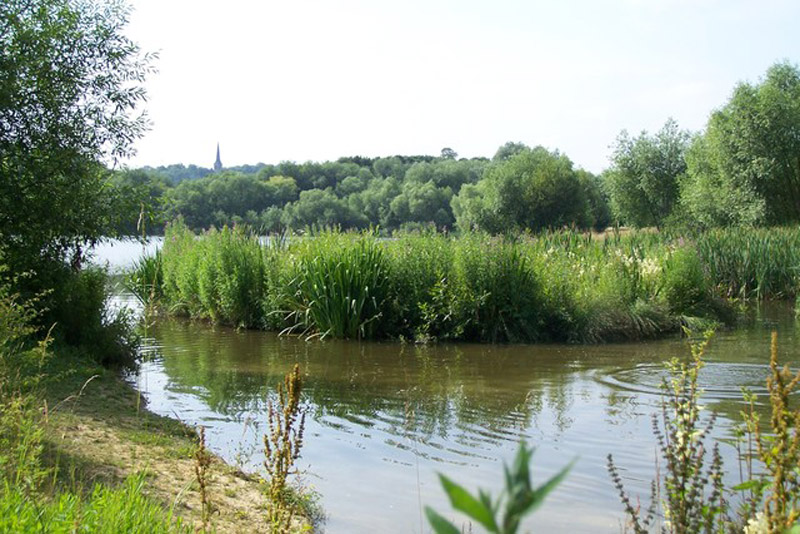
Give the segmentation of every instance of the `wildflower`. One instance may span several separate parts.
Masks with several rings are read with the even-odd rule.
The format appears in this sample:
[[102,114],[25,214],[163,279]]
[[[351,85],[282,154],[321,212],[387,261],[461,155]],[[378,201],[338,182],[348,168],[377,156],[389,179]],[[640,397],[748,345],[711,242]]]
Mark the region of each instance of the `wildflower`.
[[661,268],[657,261],[651,258],[647,258],[641,261],[641,272],[643,276],[650,278],[654,278],[660,274]]
[[769,534],[769,528],[767,519],[763,512],[758,512],[755,518],[750,518],[747,524],[744,529],[744,534]]

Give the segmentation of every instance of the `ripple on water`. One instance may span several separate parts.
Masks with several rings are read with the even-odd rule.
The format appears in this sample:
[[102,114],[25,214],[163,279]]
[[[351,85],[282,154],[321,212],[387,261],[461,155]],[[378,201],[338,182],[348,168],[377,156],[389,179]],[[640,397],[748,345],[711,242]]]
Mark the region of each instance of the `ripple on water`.
[[[742,399],[742,388],[746,388],[758,395],[766,394],[765,381],[770,369],[767,365],[760,364],[711,362],[704,365],[700,372],[698,380],[704,399],[711,401],[738,399]],[[632,367],[606,371],[598,371],[595,376],[597,381],[617,391],[624,391],[640,395],[660,397],[662,393],[662,384],[668,377],[668,372],[663,365],[653,364],[642,364]]]

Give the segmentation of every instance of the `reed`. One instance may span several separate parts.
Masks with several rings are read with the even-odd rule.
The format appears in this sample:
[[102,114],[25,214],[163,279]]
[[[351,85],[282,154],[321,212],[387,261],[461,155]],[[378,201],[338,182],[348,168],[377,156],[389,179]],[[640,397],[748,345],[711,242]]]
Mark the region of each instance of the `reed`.
[[797,295],[800,268],[800,229],[717,231],[689,238],[653,232],[615,233],[600,239],[573,230],[504,238],[468,233],[457,237],[429,232],[400,234],[393,239],[378,239],[374,233],[350,233],[328,230],[278,240],[266,246],[245,231],[225,229],[195,236],[178,223],[168,230],[163,253],[163,293],[166,304],[176,312],[228,324],[315,335],[360,339],[393,337],[420,341],[461,340],[492,342],[524,342],[537,341],[596,342],[649,339],[680,331],[680,326],[700,322],[732,324],[734,298],[789,298]]
[[291,329],[301,329],[305,332],[313,331],[322,337],[330,335],[337,338],[364,339],[375,337],[381,330],[383,310],[387,300],[389,284],[387,259],[384,250],[371,235],[363,235],[341,241],[335,234],[325,233],[305,243],[294,266],[294,275],[290,283],[292,290],[290,299],[291,313],[294,323]]
[[759,229],[730,229],[710,231],[699,235],[696,240],[698,252],[713,281],[729,296],[734,297],[763,299],[768,298],[789,298],[797,295],[800,284],[800,228],[761,228]]
[[125,287],[129,291],[145,306],[152,306],[158,303],[163,296],[163,291],[164,282],[163,278],[162,257],[161,251],[156,251],[153,255],[146,254],[137,260],[125,280]]

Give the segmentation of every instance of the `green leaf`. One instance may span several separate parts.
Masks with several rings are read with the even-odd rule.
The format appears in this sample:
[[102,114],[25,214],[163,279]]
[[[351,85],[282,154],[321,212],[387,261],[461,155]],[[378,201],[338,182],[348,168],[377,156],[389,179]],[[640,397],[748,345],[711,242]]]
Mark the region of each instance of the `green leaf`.
[[492,510],[486,507],[480,500],[476,499],[471,495],[461,486],[453,482],[444,475],[439,474],[440,481],[451,502],[451,504],[455,509],[463,512],[482,525],[491,532],[499,532],[498,528],[492,513]]
[[461,534],[458,528],[457,528],[449,521],[436,512],[430,507],[426,505],[425,512],[428,520],[436,534]]
[[760,489],[768,485],[768,482],[760,480],[749,480],[733,487],[732,489],[736,491],[744,491]]
[[536,510],[543,503],[546,496],[560,484],[567,475],[577,460],[573,460],[558,473],[550,479],[543,485],[537,488],[532,494],[533,501],[527,511],[532,512]]

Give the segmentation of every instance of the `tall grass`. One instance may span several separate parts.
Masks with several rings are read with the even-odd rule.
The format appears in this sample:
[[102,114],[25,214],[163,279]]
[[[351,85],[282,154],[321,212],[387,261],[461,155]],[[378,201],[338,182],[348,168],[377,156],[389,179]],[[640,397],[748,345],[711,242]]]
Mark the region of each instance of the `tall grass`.
[[730,296],[750,298],[780,298],[796,296],[800,287],[800,228],[771,228],[769,229],[725,230],[711,231],[700,235],[696,240],[698,252],[715,283]]
[[369,235],[343,240],[334,234],[326,232],[300,246],[298,259],[294,265],[294,276],[290,282],[291,294],[288,301],[291,307],[292,328],[298,327],[339,338],[361,339],[374,337],[379,332],[387,299],[389,283],[387,262],[383,248]]
[[163,297],[163,272],[161,251],[160,250],[151,255],[145,255],[137,260],[132,270],[127,277],[125,283],[126,289],[135,295],[138,300],[144,305],[149,305],[157,303]]
[[421,340],[443,339],[498,342],[562,341],[587,342],[647,339],[678,331],[682,325],[703,321],[732,323],[732,298],[790,298],[797,295],[800,272],[800,229],[718,231],[687,238],[657,233],[612,234],[601,240],[571,230],[505,239],[470,233],[457,237],[437,233],[405,234],[381,241],[370,233],[318,232],[265,245],[241,229],[223,229],[196,236],[178,223],[168,229],[162,253],[164,302],[175,312],[229,324],[358,339],[390,337]]
[[[182,224],[174,224],[167,228],[162,254],[163,285],[162,289],[163,297],[174,312],[208,319],[228,325],[251,328],[262,326],[263,320],[261,309],[265,278],[265,264],[263,250],[256,236],[241,228],[212,230],[198,238]],[[147,274],[143,272],[138,278],[145,278]]]

